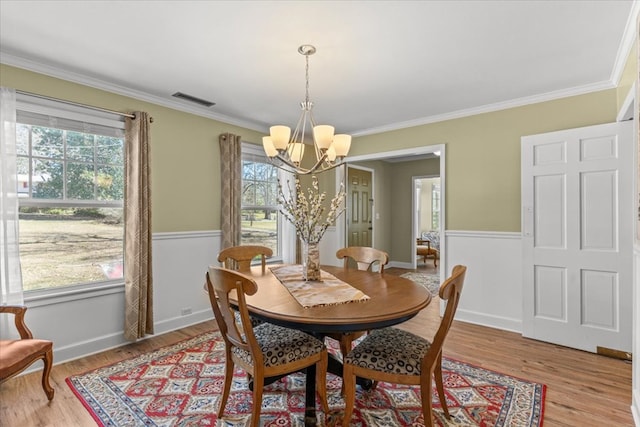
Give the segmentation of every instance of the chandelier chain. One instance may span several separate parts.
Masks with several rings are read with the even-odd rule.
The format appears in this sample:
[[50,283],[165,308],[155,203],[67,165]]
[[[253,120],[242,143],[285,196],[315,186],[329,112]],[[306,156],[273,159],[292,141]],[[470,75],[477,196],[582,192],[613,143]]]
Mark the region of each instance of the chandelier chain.
[[306,63],[305,71],[306,85],[305,89],[306,93],[305,103],[308,105],[310,97],[309,96],[309,55],[305,55]]

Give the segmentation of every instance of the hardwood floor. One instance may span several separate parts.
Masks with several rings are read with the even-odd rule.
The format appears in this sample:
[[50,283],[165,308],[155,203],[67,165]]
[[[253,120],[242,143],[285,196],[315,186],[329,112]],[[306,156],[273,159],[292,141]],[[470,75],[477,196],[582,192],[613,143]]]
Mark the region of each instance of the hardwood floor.
[[[519,334],[455,321],[444,347],[446,356],[510,375],[547,384],[544,418],[544,427],[564,426],[579,427],[599,426],[616,427],[634,426],[631,411],[631,363],[598,355],[522,338]],[[66,384],[65,379],[69,376],[129,358],[160,347],[165,346],[216,328],[214,320],[203,323],[123,347],[54,366],[51,381],[56,393],[54,400],[49,404],[41,387],[39,372],[12,379],[0,385],[0,427],[37,427],[41,426],[70,427],[96,426],[95,422]],[[439,322],[438,299],[413,319],[401,326],[417,334],[430,338]],[[421,265],[419,271],[436,272],[431,261],[427,266]],[[385,270],[385,274],[400,274],[408,270],[390,268]]]

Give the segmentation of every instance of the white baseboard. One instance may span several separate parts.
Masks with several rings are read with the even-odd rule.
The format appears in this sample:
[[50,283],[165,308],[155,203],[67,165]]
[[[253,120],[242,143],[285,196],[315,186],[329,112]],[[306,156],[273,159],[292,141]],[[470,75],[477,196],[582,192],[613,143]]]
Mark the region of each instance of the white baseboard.
[[[631,411],[633,416],[634,422],[636,427],[640,427],[640,391],[636,390],[633,390],[632,396],[632,400]],[[637,363],[639,362],[634,362]]]
[[491,315],[458,308],[456,312],[455,320],[479,325],[497,329],[519,333],[520,334],[522,330],[522,322],[520,319],[516,319]]
[[395,261],[389,261],[385,268],[389,268],[396,267],[394,268],[412,269],[414,268],[412,264],[411,263]]
[[[72,361],[105,351],[131,344],[131,341],[126,340],[122,332],[109,334],[80,342],[76,342],[67,346],[54,348],[54,366],[60,364]],[[203,310],[187,315],[161,321],[155,323],[154,328],[155,333],[140,340],[143,340],[154,337],[213,319],[213,314],[211,310]],[[36,363],[23,372],[23,374],[39,371],[43,369],[43,365]]]

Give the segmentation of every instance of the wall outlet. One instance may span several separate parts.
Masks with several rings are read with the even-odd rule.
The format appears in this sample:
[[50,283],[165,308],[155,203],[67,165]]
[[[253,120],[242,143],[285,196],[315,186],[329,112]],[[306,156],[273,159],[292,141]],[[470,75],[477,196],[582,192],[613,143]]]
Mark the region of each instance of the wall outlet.
[[192,314],[192,308],[190,307],[186,307],[181,309],[181,315],[184,316]]

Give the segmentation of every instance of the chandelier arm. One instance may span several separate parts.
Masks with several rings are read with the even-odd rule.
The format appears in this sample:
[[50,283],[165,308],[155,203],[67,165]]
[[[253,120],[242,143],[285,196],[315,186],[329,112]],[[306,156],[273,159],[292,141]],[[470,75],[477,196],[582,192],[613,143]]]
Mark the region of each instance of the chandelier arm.
[[[273,158],[267,158],[268,162],[277,168],[293,174],[302,175],[307,175],[316,172],[322,172],[330,170],[342,165],[346,165],[346,162],[342,161],[333,163],[326,162],[326,154],[309,169],[300,167],[299,165],[296,165],[288,159],[280,155],[278,155]],[[274,161],[277,158],[281,163]]]

